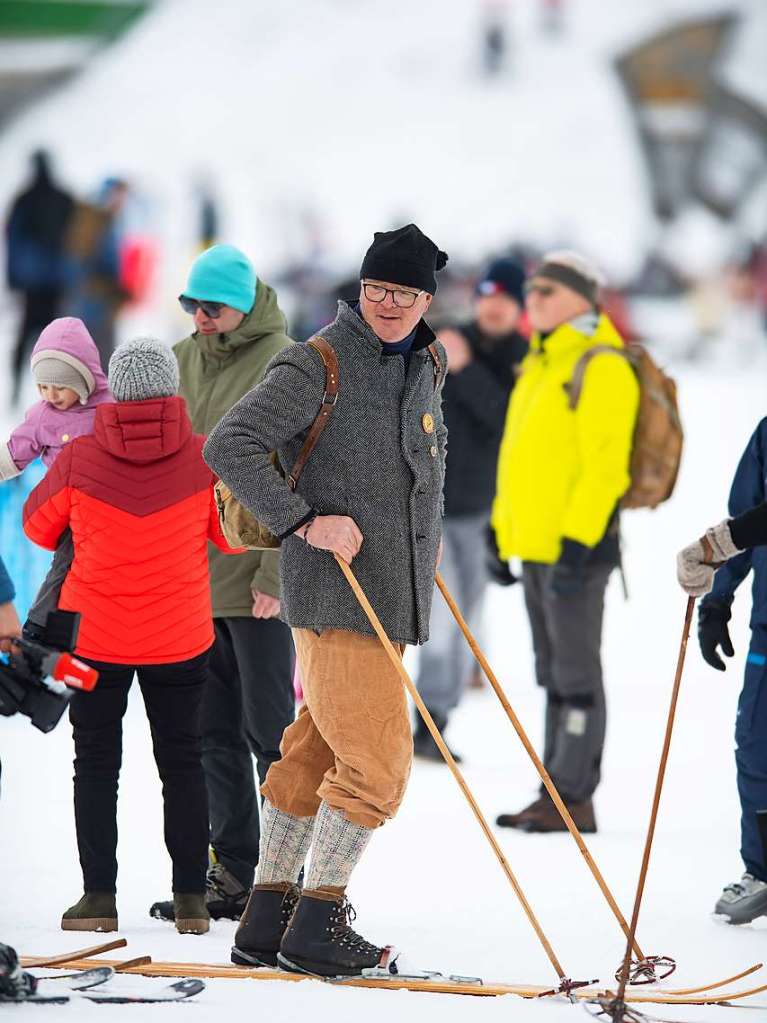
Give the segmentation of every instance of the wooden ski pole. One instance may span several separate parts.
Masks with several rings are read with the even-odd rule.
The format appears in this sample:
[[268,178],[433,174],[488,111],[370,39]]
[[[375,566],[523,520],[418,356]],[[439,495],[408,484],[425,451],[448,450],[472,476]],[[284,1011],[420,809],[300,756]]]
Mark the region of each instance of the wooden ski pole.
[[[477,643],[443,579],[440,572],[436,572],[436,583],[467,642],[505,711],[522,744],[533,763],[547,791],[575,842],[614,915],[622,929],[625,936],[629,937],[629,927],[598,867],[587,847],[566,805],[559,794],[549,774],[537,753],[481,649]],[[639,960],[646,960],[635,938],[632,938],[632,947]]]
[[696,597],[689,596],[687,605],[674,682],[659,765],[650,817],[637,886],[626,950],[620,971],[618,992],[614,1000],[609,1004],[608,1012],[614,1023],[618,1023],[625,1018],[625,994],[630,972],[632,945],[638,922],[655,831],[660,800],[664,782],[682,676]]
[[560,981],[560,990],[569,991],[574,984],[566,976],[560,963],[553,950],[500,847],[442,737],[419,693],[404,667],[400,656],[391,643],[377,615],[357,580],[351,568],[339,555],[335,554],[335,558],[407,690],[417,707],[430,733],[463,793],[494,852],[522,907]]

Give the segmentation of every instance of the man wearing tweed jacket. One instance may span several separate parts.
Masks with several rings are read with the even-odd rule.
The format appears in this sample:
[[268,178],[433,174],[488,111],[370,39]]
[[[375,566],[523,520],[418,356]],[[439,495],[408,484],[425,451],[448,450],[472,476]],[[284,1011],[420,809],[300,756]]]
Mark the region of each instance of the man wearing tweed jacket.
[[[282,614],[293,629],[306,702],[296,722],[285,731],[281,760],[271,766],[265,781],[260,854],[255,886],[234,941],[233,962],[270,964],[328,975],[352,975],[379,964],[387,953],[351,930],[344,889],[374,830],[395,814],[404,794],[413,754],[405,694],[399,679],[332,555],[351,563],[391,639],[398,647],[426,642],[440,540],[446,435],[440,406],[446,355],[423,318],[436,290],[436,274],[448,257],[413,224],[376,235],[362,263],[359,304],[340,303],[337,319],[321,332],[339,359],[339,391],[334,411],[293,492],[273,465],[269,453],[277,450],[282,468],[289,473],[322,403],[326,370],[315,348],[301,344],[285,348],[272,361],[263,381],[236,404],[211,433],[205,449],[205,458],[243,504],[281,538]],[[295,887],[310,844],[314,847],[303,893]]]

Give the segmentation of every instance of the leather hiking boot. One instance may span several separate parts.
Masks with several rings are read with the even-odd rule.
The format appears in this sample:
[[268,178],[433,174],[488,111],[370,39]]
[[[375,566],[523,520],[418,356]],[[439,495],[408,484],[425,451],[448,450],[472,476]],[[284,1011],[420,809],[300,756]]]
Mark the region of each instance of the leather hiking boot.
[[114,893],[86,892],[78,902],[64,912],[61,922],[61,930],[112,932],[118,930],[118,918],[116,904],[116,897]]
[[[530,815],[526,821],[519,827],[529,833],[543,833],[564,832],[568,830],[556,807],[547,796],[547,803],[544,803],[538,811]],[[597,833],[597,828],[592,799],[579,802],[564,800],[567,807],[579,832],[583,834]]]
[[231,950],[231,961],[238,965],[278,966],[277,956],[283,936],[300,897],[300,888],[292,883],[255,884],[234,937],[234,944]]
[[522,810],[517,813],[508,813],[499,815],[496,819],[496,823],[498,827],[521,828],[525,827],[528,822],[540,812],[546,803],[552,806],[551,800],[547,792],[544,793]]
[[203,934],[209,932],[210,916],[207,908],[204,894],[186,894],[174,893],[173,901],[176,930],[182,934]]
[[[422,759],[437,763],[445,764],[446,762],[441,752],[428,729],[423,719],[419,713],[413,740],[414,755]],[[434,711],[429,711],[440,733],[444,737],[443,733],[447,725],[447,718]],[[456,763],[462,763],[462,757],[456,753],[448,746],[448,748]]]
[[[213,862],[208,869],[206,879],[206,904],[211,920],[225,919],[239,920],[245,908],[250,890],[242,885],[232,872],[219,862]],[[175,921],[174,905],[172,899],[153,903],[148,913],[152,918],[168,921]]]
[[371,944],[354,931],[350,925],[356,915],[343,894],[322,889],[303,892],[283,937],[277,958],[279,965],[291,972],[304,972],[328,977],[360,975],[365,970],[387,964],[391,949]]
[[737,925],[747,923],[761,916],[767,916],[767,883],[746,872],[739,881],[726,885],[714,909],[714,913],[725,917],[728,923]]

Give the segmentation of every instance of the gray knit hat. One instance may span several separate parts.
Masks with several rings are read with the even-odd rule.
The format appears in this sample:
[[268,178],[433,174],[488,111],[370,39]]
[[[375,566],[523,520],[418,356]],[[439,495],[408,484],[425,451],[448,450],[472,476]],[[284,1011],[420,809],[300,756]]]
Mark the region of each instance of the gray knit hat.
[[116,401],[136,401],[175,396],[179,386],[179,370],[175,354],[168,346],[152,338],[140,338],[120,344],[110,358],[108,372],[109,386]]
[[70,362],[57,358],[53,354],[49,353],[33,362],[32,371],[35,382],[38,386],[51,386],[59,388],[69,388],[77,394],[80,404],[85,405],[92,391],[83,374]]

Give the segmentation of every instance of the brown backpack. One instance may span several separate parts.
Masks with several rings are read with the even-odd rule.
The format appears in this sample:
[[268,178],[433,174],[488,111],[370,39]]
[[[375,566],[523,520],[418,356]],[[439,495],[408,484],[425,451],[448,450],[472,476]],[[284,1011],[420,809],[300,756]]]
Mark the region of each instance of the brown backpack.
[[[227,485],[220,479],[215,485],[215,496],[221,529],[231,548],[243,547],[253,550],[266,550],[279,548],[280,540],[243,505],[236,499]],[[305,442],[290,473],[286,476],[287,484],[294,491],[311,453],[329,420],[337,400],[339,373],[337,357],[331,345],[323,337],[315,337],[306,342],[318,352],[324,364],[326,373],[325,391],[319,412],[308,432]],[[281,474],[282,469],[275,451],[270,457],[273,464]]]
[[671,496],[677,480],[683,445],[683,432],[679,414],[675,382],[655,362],[647,350],[639,344],[632,344],[624,349],[603,345],[596,345],[585,352],[578,361],[569,385],[569,407],[574,411],[579,401],[588,364],[595,355],[605,353],[617,355],[625,359],[633,368],[640,386],[640,401],[634,433],[630,466],[631,483],[620,503],[623,509],[655,508]]

